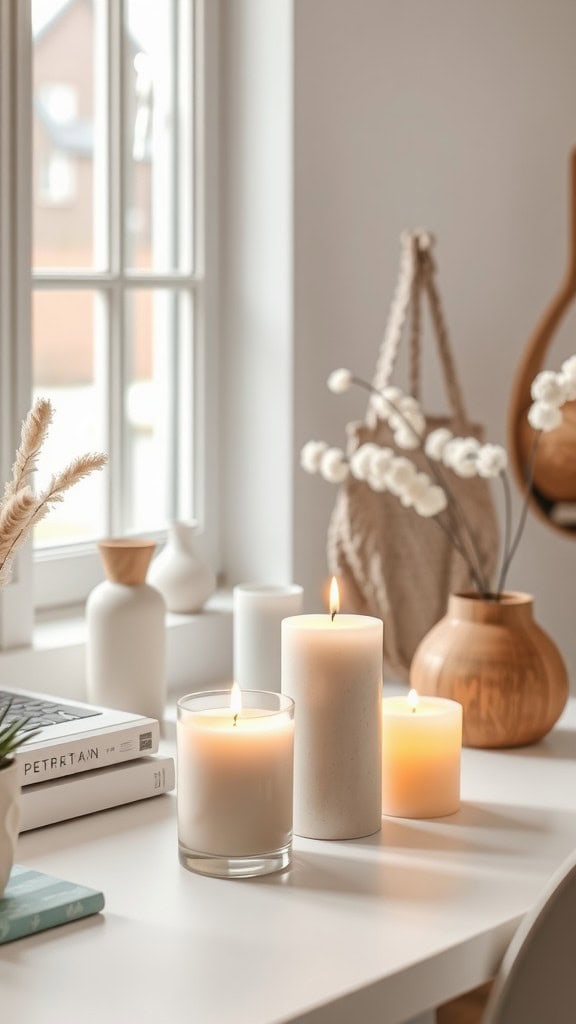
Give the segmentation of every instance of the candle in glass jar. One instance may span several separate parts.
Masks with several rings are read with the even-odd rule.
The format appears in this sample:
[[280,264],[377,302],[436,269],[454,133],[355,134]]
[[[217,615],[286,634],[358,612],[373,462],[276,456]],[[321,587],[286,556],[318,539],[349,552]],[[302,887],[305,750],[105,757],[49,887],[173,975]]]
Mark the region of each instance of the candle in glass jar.
[[410,818],[431,818],[452,814],[458,810],[460,802],[460,763],[462,739],[462,706],[455,701],[441,698],[419,697],[413,689],[407,696],[385,698],[382,703],[382,811],[387,815]]
[[282,691],[295,700],[294,829],[298,835],[316,839],[351,839],[372,834],[381,828],[381,705],[383,626],[381,619],[358,615],[336,614],[337,592],[333,585],[330,614],[303,615],[286,618],[282,624]]
[[230,690],[189,695],[178,702],[177,742],[178,786],[177,800],[180,859],[185,866],[204,873],[231,876],[260,874],[286,866],[290,858],[292,835],[293,769],[293,702],[280,694],[257,691],[241,691],[236,687],[231,698]]

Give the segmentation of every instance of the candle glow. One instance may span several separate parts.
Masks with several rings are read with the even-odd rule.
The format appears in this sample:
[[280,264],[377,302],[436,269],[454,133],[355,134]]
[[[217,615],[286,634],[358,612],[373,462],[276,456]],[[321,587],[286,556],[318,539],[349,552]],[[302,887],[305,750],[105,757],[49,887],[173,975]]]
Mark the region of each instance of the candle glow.
[[234,681],[231,689],[230,706],[231,710],[235,713],[240,713],[242,709],[242,696],[240,687],[238,683]]
[[412,712],[415,712],[419,702],[419,699],[417,691],[413,689],[411,689],[408,694],[407,700],[409,705]]

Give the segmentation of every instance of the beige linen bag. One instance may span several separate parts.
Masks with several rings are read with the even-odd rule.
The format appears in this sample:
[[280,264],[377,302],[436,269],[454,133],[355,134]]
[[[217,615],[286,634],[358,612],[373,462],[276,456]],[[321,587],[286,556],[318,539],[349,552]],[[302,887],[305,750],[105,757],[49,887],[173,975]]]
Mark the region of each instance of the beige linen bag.
[[[366,483],[350,477],[340,488],[330,522],[327,545],[329,569],[341,579],[347,608],[360,613],[378,616],[384,620],[384,658],[386,671],[394,678],[407,679],[410,663],[419,641],[445,613],[449,594],[474,587],[469,568],[435,520],[420,517],[413,509],[403,507],[395,495],[373,492]],[[410,394],[420,400],[421,299],[427,295],[451,412],[447,416],[426,415],[426,432],[445,425],[456,434],[482,438],[482,428],[468,420],[452,357],[434,273],[431,236],[423,231],[403,234],[400,273],[373,380],[374,386],[380,390],[389,384],[406,322],[410,317]],[[486,578],[492,580],[498,553],[498,528],[488,482],[478,477],[463,479],[446,470],[451,489],[463,509],[475,539]],[[349,425],[348,454],[367,441],[395,448],[390,428],[369,405],[364,422]],[[422,450],[405,453],[422,470],[429,473],[429,464]]]

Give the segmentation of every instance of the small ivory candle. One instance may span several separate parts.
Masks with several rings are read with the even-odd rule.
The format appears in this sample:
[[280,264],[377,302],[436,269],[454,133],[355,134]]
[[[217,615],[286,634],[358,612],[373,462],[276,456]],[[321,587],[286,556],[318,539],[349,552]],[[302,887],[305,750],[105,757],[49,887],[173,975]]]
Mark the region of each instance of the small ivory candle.
[[460,763],[462,739],[462,706],[455,701],[441,698],[419,697],[413,689],[407,696],[385,698],[382,702],[382,811],[387,815],[409,818],[431,818],[452,814],[458,810],[460,803]]
[[283,618],[298,614],[302,609],[303,588],[296,584],[283,585],[237,584],[233,592],[233,648],[234,678],[242,689],[257,689],[280,692],[281,686],[281,623]]
[[230,699],[230,690],[186,696],[178,704],[177,741],[178,785],[177,801],[180,859],[187,866],[210,873],[235,874],[265,873],[265,866],[253,872],[247,862],[243,871],[238,863],[234,869],[210,870],[209,858],[219,858],[230,862],[270,856],[273,862],[283,859],[282,867],[288,862],[283,853],[290,849],[292,836],[293,772],[293,703],[279,694],[256,691],[242,691],[242,707]]
[[282,622],[282,690],[295,700],[294,809],[294,830],[299,835],[316,839],[351,839],[372,834],[381,828],[381,707],[383,624],[380,619],[357,615],[295,615]]

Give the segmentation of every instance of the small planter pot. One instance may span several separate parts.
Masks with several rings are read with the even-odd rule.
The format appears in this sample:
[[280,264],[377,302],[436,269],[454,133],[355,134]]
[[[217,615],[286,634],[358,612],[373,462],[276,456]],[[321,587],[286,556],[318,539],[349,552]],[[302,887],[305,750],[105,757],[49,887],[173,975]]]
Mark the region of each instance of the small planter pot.
[[524,593],[511,592],[502,594],[500,600],[488,600],[473,594],[459,594],[450,596],[447,614],[423,639],[415,653],[410,672],[410,684],[420,693],[454,699],[463,705],[463,744],[470,747],[495,748],[517,747],[537,742],[550,731],[564,709],[568,695],[568,678],[563,660],[554,642],[533,620],[533,596]]
[[0,896],[2,895],[8,880],[14,861],[20,814],[20,786],[17,767],[15,762],[11,762],[8,766],[0,769]]

